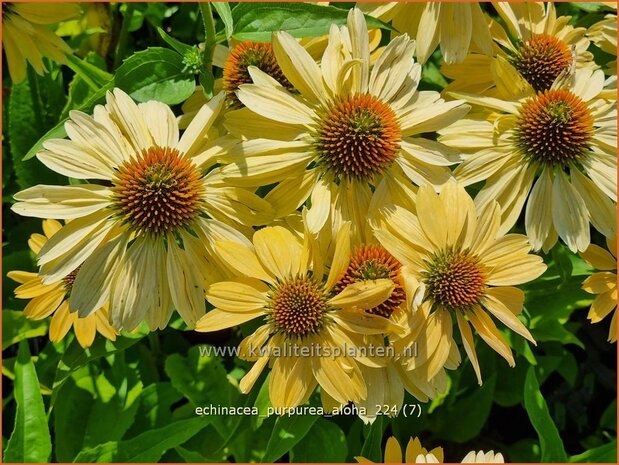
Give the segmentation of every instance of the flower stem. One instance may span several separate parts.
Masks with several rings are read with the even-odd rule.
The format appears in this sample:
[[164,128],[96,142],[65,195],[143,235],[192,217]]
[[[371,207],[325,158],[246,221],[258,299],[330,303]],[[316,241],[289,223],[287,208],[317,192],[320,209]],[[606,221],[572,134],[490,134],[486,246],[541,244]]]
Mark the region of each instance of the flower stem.
[[199,3],[205,31],[205,40],[204,63],[206,66],[208,71],[212,71],[212,59],[214,47],[216,40],[215,36],[216,34],[212,10],[211,6],[209,2],[201,2]]
[[128,2],[126,5],[126,10],[124,15],[115,53],[113,68],[115,69],[119,66],[121,61],[124,56],[126,47],[129,30],[129,28],[133,15],[136,6],[132,3]]

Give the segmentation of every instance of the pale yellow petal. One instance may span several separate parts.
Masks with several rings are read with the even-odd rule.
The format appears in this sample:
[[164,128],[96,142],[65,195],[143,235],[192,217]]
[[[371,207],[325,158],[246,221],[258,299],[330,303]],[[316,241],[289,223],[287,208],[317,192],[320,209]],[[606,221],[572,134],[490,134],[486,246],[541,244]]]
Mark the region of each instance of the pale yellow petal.
[[268,301],[266,294],[268,288],[261,281],[257,280],[245,279],[244,282],[238,281],[221,282],[212,284],[207,290],[207,300],[214,306],[219,308],[224,311],[235,312],[243,312],[259,310],[266,306]]
[[303,96],[312,101],[317,102],[323,99],[324,95],[324,91],[320,69],[315,61],[309,54],[291,35],[283,31],[274,34],[272,43],[275,56],[282,71],[288,80]]
[[505,306],[501,301],[488,292],[480,302],[500,321],[514,331],[530,341],[534,344],[537,344],[529,331],[510,309]]
[[474,369],[479,385],[482,386],[482,381],[481,372],[475,348],[475,344],[472,332],[470,328],[469,324],[461,313],[462,312],[456,312],[458,325],[462,338],[462,343]]
[[591,244],[586,250],[580,254],[585,261],[594,268],[601,270],[613,270],[617,268],[617,261],[608,251],[597,245]]
[[301,357],[277,357],[271,371],[269,383],[269,395],[272,405],[276,408],[280,408],[284,407],[293,408],[305,402],[316,386],[316,381],[313,377],[311,363],[309,359]]
[[215,251],[222,260],[235,271],[245,276],[254,278],[268,282],[274,282],[273,275],[266,271],[256,255],[255,251],[240,243],[232,241],[217,241],[215,244]]
[[617,308],[617,293],[615,289],[615,292],[608,292],[598,295],[592,304],[588,313],[587,318],[593,323],[597,323],[603,319],[612,311]]
[[336,307],[357,307],[363,309],[370,309],[384,302],[391,294],[394,288],[393,282],[389,279],[377,279],[379,280],[357,282],[349,285],[342,291],[328,301],[329,305]]
[[77,319],[77,313],[70,313],[68,307],[68,303],[64,302],[58,309],[51,319],[49,333],[50,341],[57,342],[63,339],[70,329],[73,324]]
[[467,311],[466,313],[477,332],[487,344],[491,347],[508,362],[510,366],[515,366],[515,362],[510,348],[503,335],[500,333],[491,319],[480,307],[474,307],[472,311]]
[[253,312],[235,313],[227,312],[217,309],[213,309],[205,314],[204,316],[197,321],[194,330],[200,332],[208,332],[217,331],[239,325],[265,314],[263,312]]
[[549,235],[552,224],[552,180],[548,169],[543,169],[539,178],[532,188],[525,212],[525,228],[534,250],[540,250]]
[[573,252],[584,251],[590,245],[589,215],[584,201],[582,197],[576,189],[566,178],[567,177],[561,172],[555,176],[552,195],[552,216],[554,225],[559,236]]
[[394,436],[389,437],[385,446],[384,463],[402,463],[402,451],[401,447],[399,443]]
[[302,246],[299,240],[288,230],[280,226],[274,226],[272,227],[267,227],[255,232],[253,239],[257,257],[269,273],[281,279],[287,279],[298,275],[301,271],[301,266]]

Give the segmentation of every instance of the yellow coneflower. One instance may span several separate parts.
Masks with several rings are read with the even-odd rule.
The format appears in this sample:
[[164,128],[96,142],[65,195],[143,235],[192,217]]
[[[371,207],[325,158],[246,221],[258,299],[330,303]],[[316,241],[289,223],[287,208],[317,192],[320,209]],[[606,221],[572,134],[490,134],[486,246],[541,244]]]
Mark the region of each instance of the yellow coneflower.
[[[420,441],[417,437],[409,439],[406,449],[405,456],[403,456],[401,447],[398,441],[394,436],[388,438],[385,448],[384,459],[384,463],[443,463],[444,457],[444,452],[442,447],[437,447],[429,451],[421,445]],[[501,453],[496,453],[493,451],[486,452],[480,451],[470,451],[463,459],[461,463],[504,463],[504,459]],[[364,457],[355,457],[358,463],[374,463]]]
[[[470,108],[458,102],[445,102],[437,92],[417,92],[421,68],[413,59],[414,42],[404,35],[390,42],[372,67],[370,58],[368,34],[364,16],[357,8],[348,14],[347,27],[332,27],[327,47],[319,66],[289,34],[283,32],[273,35],[273,46],[280,68],[298,93],[289,93],[280,83],[254,67],[248,69],[255,83],[241,85],[236,95],[247,108],[226,114],[225,125],[233,135],[246,139],[230,150],[222,161],[231,162],[221,170],[224,179],[233,185],[248,186],[278,184],[265,198],[273,204],[277,217],[289,214],[310,198],[311,206],[307,217],[310,231],[316,232],[325,225],[330,214],[335,222],[351,221],[356,228],[362,226],[371,201],[376,208],[390,196],[410,197],[413,183],[419,185],[430,183],[438,189],[452,177],[448,166],[459,162],[459,153],[421,135],[447,126],[465,114]],[[375,186],[378,193],[372,198],[371,186]]]
[[[216,47],[213,59],[214,63],[223,69],[223,78],[215,81],[215,91],[224,91],[228,104],[231,109],[243,107],[242,103],[238,100],[235,93],[240,85],[253,83],[248,70],[248,66],[253,66],[271,76],[287,88],[291,88],[276,61],[271,44],[267,43],[247,41],[238,42],[232,49],[220,46]],[[197,87],[194,93],[182,106],[183,115],[179,118],[179,123],[182,128],[189,124],[199,110],[207,102],[202,87]]]
[[532,96],[509,100],[459,93],[455,94],[487,111],[464,119],[443,131],[438,140],[469,153],[463,163],[456,168],[454,176],[465,185],[485,180],[486,184],[476,196],[475,203],[480,209],[497,200],[502,208],[502,232],[506,232],[514,225],[526,202],[525,227],[534,249],[547,251],[556,243],[557,235],[574,251],[584,251],[590,243],[590,223],[607,237],[614,237],[616,233],[616,191],[617,149],[616,102],[606,100],[604,73],[600,70],[582,69],[561,84]]
[[38,74],[42,74],[46,69],[42,58],[47,57],[62,64],[65,60],[65,54],[71,53],[71,48],[48,27],[51,25],[72,18],[80,14],[81,9],[78,3],[59,3],[53,4],[41,3],[12,2],[3,4],[2,28],[3,26],[2,43],[6,56],[11,79],[16,83],[23,81],[26,76],[27,63],[31,65]]
[[[413,343],[408,345],[399,343],[398,349],[403,352],[395,351],[392,342],[401,338],[397,335],[387,335],[389,343],[386,350],[391,350],[386,366],[380,367],[360,366],[363,377],[372,388],[368,392],[367,398],[355,404],[359,407],[359,415],[365,423],[373,422],[379,413],[396,416],[403,404],[405,389],[420,401],[425,402],[445,391],[447,384],[445,368],[454,369],[460,364],[460,355],[453,339],[446,339],[443,345],[448,348],[448,357],[433,363],[433,353],[428,353],[425,345],[421,341],[421,358]],[[372,243],[365,243],[354,246],[347,269],[341,276],[334,287],[334,292],[340,292],[349,285],[367,280],[390,279],[395,287],[387,299],[375,307],[365,310],[369,313],[389,318],[397,324],[415,329],[412,337],[416,342],[424,339],[431,324],[421,310],[414,315],[418,318],[413,322],[408,321],[411,315],[409,310],[411,302],[407,302],[406,285],[410,282],[409,273],[406,268],[381,245]],[[335,404],[327,396],[323,394],[323,404],[330,405]]]
[[384,21],[392,21],[393,27],[401,33],[406,33],[415,39],[417,44],[416,55],[419,62],[423,64],[429,59],[438,45],[446,63],[451,63],[461,62],[470,50],[477,50],[488,55],[492,55],[492,39],[488,29],[487,20],[478,2],[457,3],[453,2],[369,2],[360,2],[357,6],[363,11]]
[[241,392],[248,393],[267,364],[271,365],[269,391],[271,403],[278,408],[298,406],[306,401],[317,385],[330,397],[341,403],[358,402],[367,397],[369,391],[358,364],[381,366],[381,357],[357,349],[368,344],[368,337],[375,345],[382,344],[382,335],[398,329],[389,319],[363,311],[379,305],[391,295],[394,285],[390,279],[366,280],[350,284],[340,291],[335,289],[338,278],[346,268],[350,254],[350,225],[345,225],[337,236],[331,265],[326,276],[324,259],[319,250],[312,246],[307,235],[305,242],[284,227],[272,226],[257,231],[253,237],[253,245],[248,246],[232,242],[217,242],[216,247],[219,257],[238,273],[234,280],[215,283],[208,288],[207,299],[216,308],[207,313],[196,325],[196,331],[214,331],[238,325],[257,318],[262,319],[263,325],[240,343],[241,358],[256,362],[240,383]]
[[74,111],[65,126],[70,139],[54,139],[46,141],[37,158],[52,170],[75,179],[99,179],[105,182],[63,186],[39,185],[15,194],[14,212],[27,216],[73,219],[42,248],[38,257],[43,283],[55,282],[82,266],[73,286],[70,307],[84,317],[109,300],[111,320],[116,328],[132,330],[144,319],[151,329],[165,327],[175,307],[190,327],[205,313],[204,288],[213,267],[206,248],[216,239],[227,238],[248,242],[236,229],[270,221],[273,213],[267,202],[247,190],[223,185],[217,170],[207,171],[215,162],[212,155],[223,149],[217,142],[205,138],[224,101],[223,95],[218,95],[205,105],[180,138],[176,119],[169,106],[152,101],[138,105],[121,90],[115,89],[113,93],[107,93],[107,106],[96,106],[93,117]]
[[[432,353],[432,366],[441,366],[451,350],[452,320],[456,319],[465,350],[469,357],[481,385],[481,374],[475,350],[471,324],[484,341],[513,366],[515,362],[508,343],[499,331],[488,312],[514,331],[534,343],[533,337],[517,316],[522,311],[524,292],[513,286],[533,280],[542,274],[547,267],[539,256],[528,254],[531,248],[526,236],[518,234],[499,234],[500,208],[495,201],[482,210],[476,209],[472,200],[461,185],[449,182],[439,196],[428,185],[419,189],[416,201],[417,211],[415,215],[403,208],[395,206],[385,207],[380,216],[372,220],[375,235],[379,242],[410,271],[407,293],[411,293],[413,302],[423,302],[414,313],[429,314],[427,321],[431,320],[431,326],[424,334],[423,342],[419,344],[419,355],[412,359],[413,363],[422,363]],[[400,346],[405,346],[415,340],[413,334],[393,343],[397,353]],[[410,332],[414,334],[418,328],[411,325]]]
[[[276,60],[272,44],[267,42],[243,41],[239,42],[232,40],[229,47],[218,44],[214,49],[213,64],[223,70],[223,78],[215,80],[215,91],[224,90],[228,100],[230,110],[241,109],[243,105],[236,96],[236,92],[241,84],[253,84],[248,68],[254,66],[273,78],[287,89],[293,92],[294,88],[289,82],[281,70]],[[206,101],[202,87],[198,86],[192,96],[182,105],[183,115],[179,118],[179,123],[182,127],[189,123],[199,109]],[[319,59],[323,54],[328,42],[328,36],[300,39],[299,42],[313,58]],[[370,42],[369,46],[374,60],[379,56],[381,49],[377,49],[381,38],[380,29],[369,30]]]
[[[69,301],[74,281],[79,270],[75,270],[59,281],[45,285],[38,273],[22,271],[9,271],[6,276],[21,284],[14,290],[17,298],[30,300],[24,309],[24,313],[27,318],[35,320],[41,320],[53,314],[49,331],[49,337],[52,342],[57,342],[63,339],[72,327],[79,344],[84,348],[90,347],[94,341],[97,332],[114,342],[118,333],[108,322],[107,302],[83,319],[78,317],[77,313],[69,312]],[[62,224],[55,220],[43,220],[43,229],[44,235],[36,233],[31,236],[28,242],[30,248],[35,255],[39,253],[42,247],[62,228]]]
[[589,40],[585,37],[586,28],[575,28],[569,24],[571,17],[567,16],[557,17],[554,3],[530,2],[517,3],[499,2],[492,2],[507,27],[507,31],[496,21],[491,21],[490,28],[495,45],[495,53],[490,55],[477,53],[470,54],[460,64],[446,64],[441,69],[444,75],[454,81],[446,87],[445,92],[461,91],[507,99],[533,95],[538,92],[549,90],[555,80],[560,76],[570,71],[573,65],[576,69],[596,67],[591,53],[587,51]]
[[613,343],[617,341],[617,276],[616,272],[617,266],[617,243],[616,239],[607,239],[607,243],[608,251],[592,243],[586,251],[580,254],[587,263],[598,270],[603,270],[588,277],[583,283],[583,289],[588,292],[597,296],[592,304],[587,318],[593,323],[597,323],[604,319],[613,311],[613,314],[610,325],[608,341]]

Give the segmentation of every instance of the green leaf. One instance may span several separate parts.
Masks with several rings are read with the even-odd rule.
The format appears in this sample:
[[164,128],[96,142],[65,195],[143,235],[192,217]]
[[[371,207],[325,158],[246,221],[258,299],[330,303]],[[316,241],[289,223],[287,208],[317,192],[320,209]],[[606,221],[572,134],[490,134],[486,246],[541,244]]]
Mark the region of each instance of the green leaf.
[[116,86],[124,90],[136,100],[142,102],[150,100],[156,100],[170,105],[182,103],[192,94],[195,88],[195,80],[193,74],[187,70],[182,55],[169,49],[157,47],[152,47],[128,57],[118,69],[116,75]]
[[532,335],[538,342],[549,341],[558,341],[564,344],[574,344],[583,349],[585,349],[584,344],[571,332],[565,327],[565,323],[558,320],[544,320],[543,322],[535,326],[531,331]]
[[[348,11],[330,6],[323,6],[307,3],[264,3],[260,2],[240,3],[231,11],[234,24],[234,32],[232,37],[238,40],[248,40],[262,42],[270,42],[272,32],[281,31],[286,31],[295,37],[314,37],[327,34],[332,24],[343,26],[346,22]],[[392,29],[388,25],[370,16],[365,16],[369,28]]]
[[[309,432],[291,451],[291,462],[304,463],[320,462],[323,463],[342,463],[346,462],[348,451],[346,439],[345,435],[341,428],[335,424],[320,417]],[[320,448],[315,447],[316,444],[321,444]]]
[[580,9],[588,13],[591,13],[599,11],[604,6],[599,2],[570,2],[571,5]]
[[18,357],[15,366],[14,396],[17,404],[14,429],[8,441],[3,458],[4,462],[22,462],[44,463],[49,462],[51,455],[51,440],[43,401],[36,372],[30,354],[27,341],[21,341],[19,345]]
[[82,387],[77,385],[76,381],[71,377],[62,387],[60,391],[61,393],[56,402],[53,409],[54,421],[54,432],[55,436],[54,449],[56,461],[61,462],[72,462],[81,449],[89,416],[87,415],[91,410],[94,399],[92,393]]
[[608,406],[605,410],[603,414],[601,415],[599,423],[601,428],[607,429],[616,432],[617,424],[617,401],[615,398]]
[[209,100],[213,97],[214,93],[214,77],[213,72],[205,68],[203,68],[199,75],[199,81],[203,91],[203,93],[207,100]]
[[521,403],[523,396],[523,389],[527,371],[527,365],[524,360],[517,360],[516,367],[510,367],[506,364],[502,363],[497,364],[497,380],[494,395],[494,402],[503,407],[511,407]]
[[374,422],[368,427],[363,427],[369,429],[369,432],[365,440],[361,451],[360,456],[377,463],[382,462],[382,448],[383,426],[383,416],[377,416]]
[[206,458],[199,452],[186,449],[178,445],[174,450],[184,459],[186,463],[205,463],[207,462]]
[[[229,406],[238,405],[239,397],[239,390],[230,381],[220,359],[214,356],[202,356],[198,347],[191,347],[186,358],[178,354],[172,354],[165,360],[165,371],[168,376],[173,387],[184,395],[192,403],[192,407],[202,407],[208,405],[214,405]],[[237,419],[231,417],[213,416],[213,423],[222,436],[227,437],[233,424]]]
[[137,379],[136,373],[132,371],[128,377],[119,382],[109,381],[102,373],[97,379],[97,391],[98,397],[92,407],[85,430],[83,447],[92,447],[103,442],[120,440],[133,423],[140,403],[140,396],[143,387],[141,382]]
[[198,347],[191,347],[186,358],[178,354],[172,354],[165,360],[165,372],[169,376],[172,386],[190,400],[194,406],[202,406],[211,404],[218,405],[233,405],[238,398],[238,390],[231,385],[227,377],[227,373],[222,364],[220,359],[214,356],[202,356]]
[[270,407],[272,407],[269,394],[269,388],[270,372],[264,380],[256,398],[254,406],[258,408],[259,415],[251,417],[252,429],[256,430],[259,428],[267,417],[267,414]]
[[[592,303],[593,299],[592,295],[587,293],[581,288],[583,279],[582,276],[573,276],[564,282],[559,278],[547,280],[539,279],[525,286],[525,291],[526,295],[525,304],[526,309],[530,312],[531,318],[529,327],[534,335],[534,329],[544,321],[553,320],[557,320],[569,317],[574,310],[587,307]],[[552,294],[552,299],[547,298]]]
[[224,25],[227,40],[231,37],[234,31],[234,22],[231,10],[228,2],[213,2],[212,5],[216,10]]
[[74,339],[64,354],[58,366],[53,386],[52,405],[55,401],[59,389],[69,376],[77,370],[92,361],[111,354],[128,349],[147,334],[139,331],[134,333],[128,334],[124,337],[120,337],[113,341],[100,337],[96,338],[92,346],[87,349],[82,348],[76,339]]
[[49,184],[61,183],[62,178],[59,174],[55,173],[37,161],[26,162],[23,154],[29,151],[33,140],[37,140],[47,129],[43,115],[44,109],[39,94],[39,87],[35,78],[13,86],[9,101],[8,130],[8,136],[12,160],[18,186],[23,189],[40,183]]
[[141,402],[136,417],[136,423],[132,426],[131,430],[137,434],[142,431],[159,427],[172,422],[172,413],[171,409],[172,405],[183,399],[181,393],[173,388],[171,384],[167,382],[161,383],[153,383],[143,389],[141,395]]
[[[43,147],[43,143],[48,139],[63,138],[67,136],[64,125],[68,118],[63,118],[58,124],[48,131],[41,137],[37,141],[27,152],[23,159],[25,161],[35,156]],[[114,87],[114,81],[110,81],[102,87],[96,92],[85,102],[79,107],[75,109],[87,113],[91,112],[95,105],[102,102],[105,98],[106,92]]]
[[432,61],[428,61],[423,67],[422,76],[422,82],[427,85],[427,89],[424,88],[423,90],[435,90],[440,92],[448,83],[445,79],[440,70],[438,66]]
[[609,443],[586,451],[581,454],[571,456],[569,460],[570,463],[617,463],[617,440],[615,439]]
[[568,248],[563,246],[560,243],[559,246],[553,248],[551,253],[554,261],[557,267],[563,282],[567,282],[572,275],[573,267],[572,262],[570,257],[571,253]]
[[[67,118],[71,110],[84,106],[93,95],[99,91],[99,88],[93,89],[79,74],[75,74],[69,85],[68,94],[68,99],[59,119],[63,120]],[[84,61],[97,68],[104,70],[105,68],[105,60],[95,53],[91,51],[84,59]]]
[[180,41],[169,35],[161,28],[157,28],[157,30],[162,39],[177,52],[182,55],[184,55],[187,53],[192,53],[196,47],[186,44]]
[[167,450],[174,448],[182,444],[208,425],[210,421],[209,417],[200,417],[177,421],[161,428],[147,431],[129,440],[117,442],[108,442],[80,452],[74,462],[88,463],[97,462],[117,463],[122,462],[157,462]]
[[315,415],[293,415],[289,416],[282,416],[277,418],[270,437],[263,457],[261,461],[270,463],[279,459],[295,445],[307,435],[310,429],[319,417]]
[[23,340],[35,337],[42,336],[47,334],[48,324],[47,320],[41,320],[37,321],[28,319],[22,311],[2,310],[2,326],[3,330],[2,337],[2,351],[14,344]]
[[182,55],[184,64],[187,70],[188,70],[195,74],[199,73],[203,68],[201,51],[195,46],[191,46],[184,43],[167,34],[162,28],[158,28],[158,31],[163,40],[177,52]]
[[[437,409],[435,413],[440,416],[440,421],[437,433],[442,437],[451,441],[462,443],[471,440],[477,436],[485,424],[491,409],[494,397],[494,393],[496,382],[496,373],[485,379],[481,387],[475,386],[468,395],[459,397],[456,402],[448,407],[444,405],[441,409]],[[459,422],[453,421],[454,418],[462,418],[467,417],[467,427],[463,428]]]
[[545,400],[540,390],[534,367],[529,367],[525,381],[524,392],[524,405],[530,420],[539,437],[541,452],[541,462],[567,462],[567,456],[556,426],[551,417]]
[[85,60],[83,60],[74,55],[67,55],[67,65],[85,82],[93,89],[95,90],[107,84],[113,77],[111,74],[97,66]]

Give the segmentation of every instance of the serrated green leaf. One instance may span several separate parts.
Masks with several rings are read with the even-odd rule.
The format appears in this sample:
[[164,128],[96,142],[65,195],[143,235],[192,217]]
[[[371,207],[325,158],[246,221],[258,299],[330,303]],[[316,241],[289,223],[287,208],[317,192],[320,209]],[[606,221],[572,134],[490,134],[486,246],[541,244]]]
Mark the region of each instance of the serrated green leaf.
[[[286,31],[295,37],[314,37],[327,34],[332,24],[343,26],[346,22],[348,11],[330,6],[323,6],[307,3],[264,3],[260,2],[244,3],[240,2],[232,11],[232,16],[234,24],[234,32],[232,37],[238,40],[249,40],[261,42],[270,42],[272,32],[281,31]],[[369,28],[392,29],[388,25],[370,16],[365,16]]]
[[182,103],[192,94],[195,88],[195,80],[193,74],[186,70],[182,55],[169,49],[158,47],[152,47],[142,51],[138,52],[126,59],[117,71],[115,81],[117,86],[126,92],[137,101],[142,102],[150,100],[156,100],[170,105]]
[[31,358],[27,341],[21,341],[19,345],[18,357],[15,366],[15,374],[14,395],[17,405],[17,409],[13,431],[8,441],[3,458],[4,462],[46,463],[50,460],[52,447],[45,409],[35,368]]
[[541,452],[541,462],[567,462],[567,457],[563,444],[557,428],[550,415],[545,399],[541,393],[534,367],[529,367],[525,381],[524,392],[524,405],[530,420],[539,437]]

